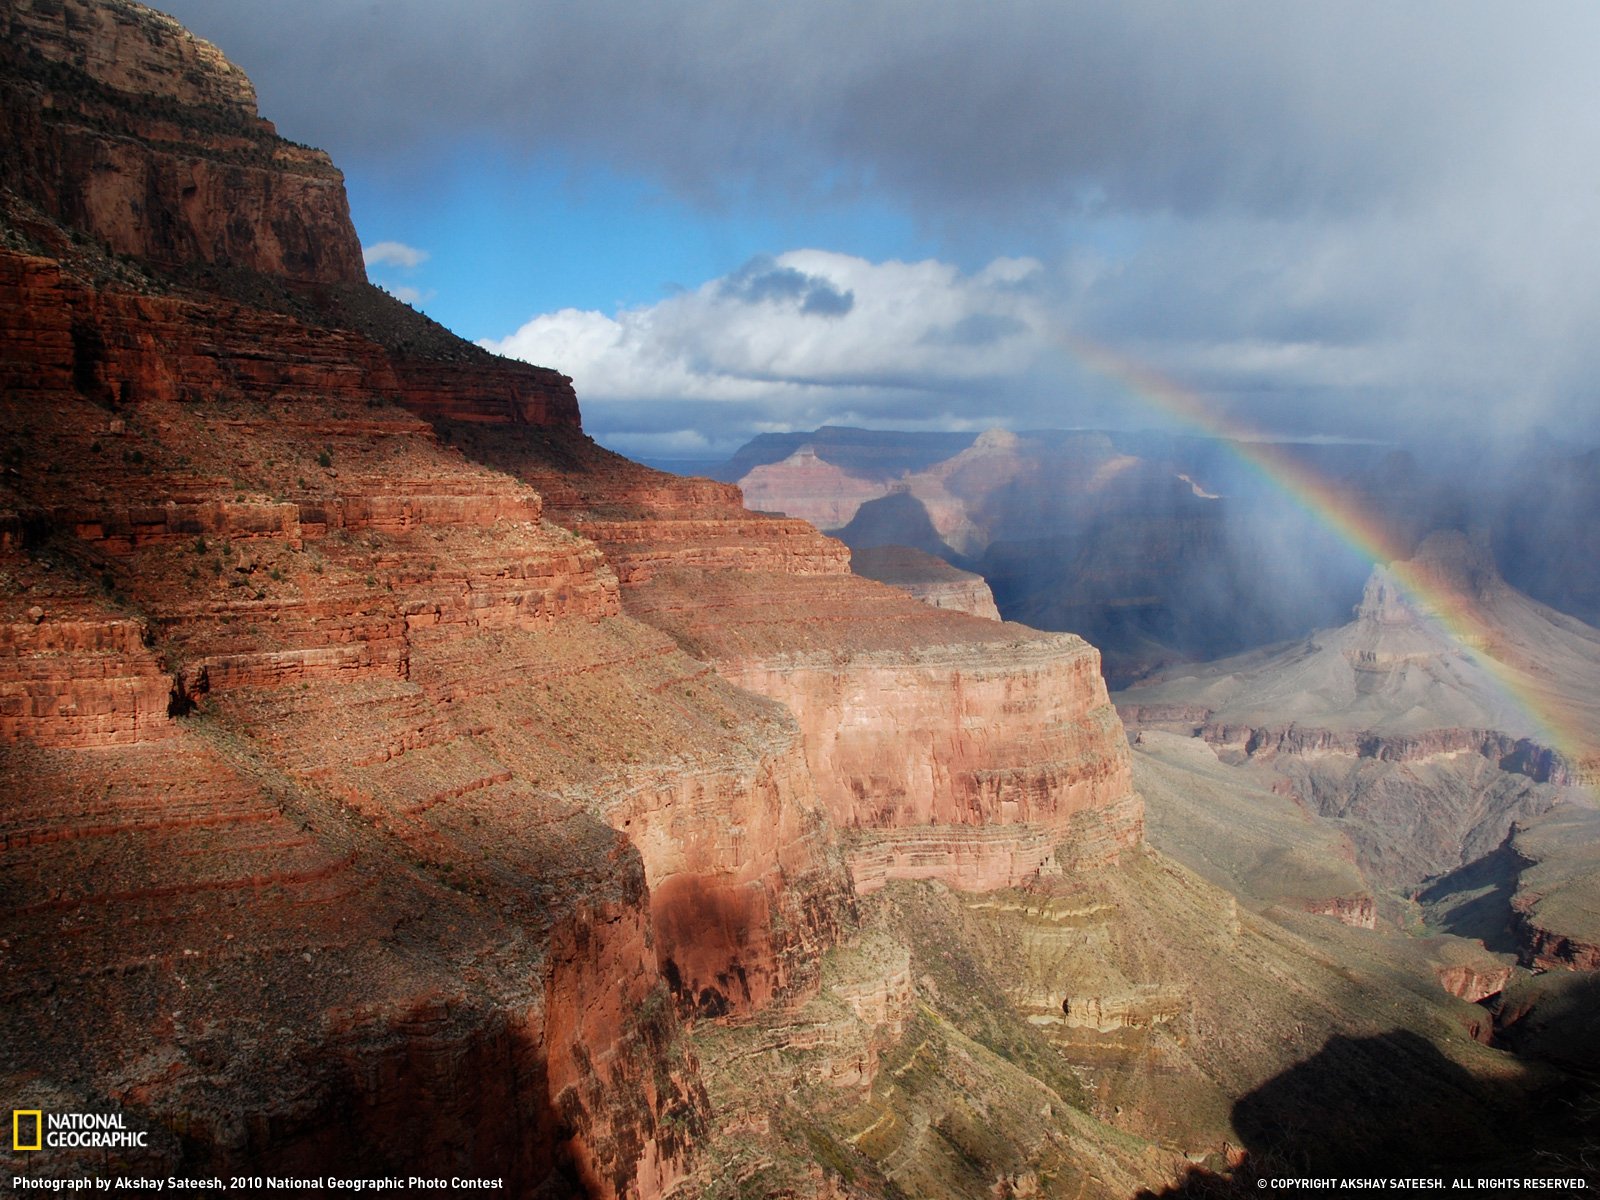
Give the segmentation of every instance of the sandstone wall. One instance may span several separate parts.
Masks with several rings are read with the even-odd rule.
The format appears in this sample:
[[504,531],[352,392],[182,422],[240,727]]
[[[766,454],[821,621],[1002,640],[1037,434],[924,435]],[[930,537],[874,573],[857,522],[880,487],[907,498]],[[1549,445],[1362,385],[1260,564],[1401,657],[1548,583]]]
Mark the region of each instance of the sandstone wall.
[[1462,753],[1476,754],[1540,783],[1583,785],[1583,767],[1529,738],[1519,738],[1491,729],[1444,728],[1415,733],[1389,733],[1330,729],[1292,723],[1279,726],[1263,726],[1212,720],[1212,712],[1203,706],[1172,704],[1119,704],[1118,713],[1130,731],[1146,728],[1191,734],[1220,749],[1234,751],[1249,757],[1282,755],[1308,757],[1332,754],[1396,763],[1421,762],[1438,756]]
[[89,615],[47,617],[43,609],[35,606],[37,617],[0,626],[0,742],[27,739],[44,746],[85,747],[121,745],[160,739],[171,733],[168,715],[173,680],[145,646],[146,627],[137,621]]
[[4,13],[6,40],[0,163],[16,193],[62,223],[88,234],[111,251],[160,265],[225,264],[307,282],[365,280],[365,271],[340,175],[324,153],[284,141],[256,113],[254,91],[242,73],[213,48],[162,15],[133,4],[97,4],[82,0],[22,0]]
[[363,410],[399,402],[425,415],[448,414],[481,422],[534,423],[577,428],[580,413],[568,379],[552,371],[502,360],[444,365],[401,360],[358,333],[310,328],[285,316],[228,301],[92,289],[65,275],[58,262],[0,251],[0,384],[21,395],[78,394],[109,408],[146,401],[208,402],[223,398],[299,398],[316,406],[307,431],[383,431],[393,426],[395,414]]
[[955,568],[935,557],[910,547],[896,546],[852,548],[851,567],[852,573],[896,587],[924,603],[936,608],[947,609],[993,620],[1001,620],[992,592],[982,576]]
[[544,488],[548,513],[599,543],[617,569],[626,613],[661,629],[736,685],[778,701],[795,713],[803,733],[806,762],[831,821],[843,831],[857,890],[872,890],[890,878],[935,878],[963,888],[989,889],[1082,864],[1110,861],[1142,837],[1142,807],[1132,788],[1127,742],[1106,694],[1095,650],[1071,635],[1048,635],[929,608],[890,588],[848,574],[848,550],[801,521],[754,517],[737,508],[721,484],[672,479],[560,434],[486,438],[461,427],[451,437],[468,452],[540,487],[559,463],[564,485]]
[[760,1010],[782,995],[793,997],[814,989],[821,953],[838,940],[852,908],[847,879],[836,856],[796,731],[780,727],[770,749],[752,761],[729,763],[723,771],[659,772],[633,777],[605,801],[605,818],[640,850],[650,888],[656,954],[664,977],[684,1008],[712,1016]]
[[[214,1060],[180,1056],[126,1094],[138,1120],[182,1124],[187,1148],[168,1144],[150,1163],[305,1168],[336,1152],[328,1114],[354,1107],[373,1168],[501,1170],[524,1191],[546,1185],[616,1196],[659,1196],[686,1170],[706,1112],[693,1060],[681,1050],[678,1011],[740,1015],[816,987],[816,962],[849,918],[848,881],[819,812],[791,717],[728,686],[665,637],[622,617],[617,578],[597,546],[545,521],[542,498],[524,484],[464,460],[402,402],[416,377],[371,342],[229,303],[93,289],[47,259],[0,253],[0,287],[10,287],[0,346],[8,392],[0,423],[17,454],[3,482],[7,514],[0,618],[0,737],[23,754],[135,754],[126,773],[75,758],[56,773],[8,761],[29,817],[4,829],[8,883],[24,895],[6,935],[29,950],[15,1017],[85,1031],[95,1011],[140,1014],[168,990],[216,989],[213,1023],[232,1023],[234,1001],[255,1005],[271,1029],[242,1035],[272,1066],[233,1045]],[[45,926],[69,920],[85,964],[145,963],[136,979],[77,989],[65,1008],[49,998],[71,976]],[[543,419],[510,401],[533,368],[463,365],[461,411],[487,412],[474,380],[492,379],[502,400],[493,420]],[[87,1104],[116,1084],[81,1057],[98,1042],[83,1036],[10,1063],[54,1080],[53,1063],[75,1064]],[[160,1058],[177,1033],[157,1020],[126,1045]],[[425,372],[424,413],[449,380]],[[392,948],[380,962],[363,959],[367,943]],[[441,1106],[418,1098],[434,1087],[454,1098]],[[250,1129],[229,1124],[228,1111],[254,1114]]]
[[931,647],[903,657],[869,656],[838,666],[796,662],[729,662],[722,669],[735,683],[784,701],[799,717],[812,770],[833,820],[844,830],[891,832],[883,839],[860,837],[851,852],[858,888],[872,889],[890,878],[936,878],[969,891],[1013,886],[1031,874],[1061,870],[1057,846],[1075,832],[1078,839],[1093,838],[1083,818],[1095,813],[1116,827],[1099,847],[1071,845],[1062,850],[1069,858],[1104,859],[1137,842],[1141,832],[1125,741],[1104,691],[1094,650],[1068,634],[1000,646]]

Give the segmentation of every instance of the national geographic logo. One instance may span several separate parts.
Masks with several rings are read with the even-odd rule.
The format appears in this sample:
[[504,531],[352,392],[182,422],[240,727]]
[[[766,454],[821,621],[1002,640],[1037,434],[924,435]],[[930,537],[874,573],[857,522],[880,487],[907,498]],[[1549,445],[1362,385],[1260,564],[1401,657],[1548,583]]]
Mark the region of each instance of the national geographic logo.
[[43,1123],[42,1110],[13,1110],[13,1151],[36,1151],[42,1149]]
[[12,1144],[14,1152],[54,1149],[146,1148],[148,1135],[147,1131],[127,1129],[123,1113],[45,1113],[41,1110],[13,1110]]

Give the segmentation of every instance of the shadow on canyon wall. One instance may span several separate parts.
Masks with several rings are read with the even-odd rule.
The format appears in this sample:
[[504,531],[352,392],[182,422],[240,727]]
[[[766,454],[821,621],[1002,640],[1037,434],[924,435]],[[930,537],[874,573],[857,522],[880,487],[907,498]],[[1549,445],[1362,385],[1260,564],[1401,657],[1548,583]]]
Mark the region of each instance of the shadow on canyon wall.
[[1234,1104],[1233,1122],[1248,1157],[1230,1177],[1196,1165],[1167,1190],[1139,1192],[1139,1198],[1255,1195],[1268,1186],[1261,1181],[1288,1178],[1397,1178],[1582,1177],[1592,1186],[1600,1179],[1600,1090],[1594,1080],[1546,1084],[1535,1070],[1531,1081],[1479,1079],[1442,1055],[1431,1043],[1406,1029],[1367,1037],[1332,1036],[1316,1054],[1261,1085]]
[[1514,926],[1514,913],[1511,902],[1517,887],[1520,870],[1526,865],[1513,848],[1509,838],[1489,854],[1429,881],[1416,897],[1429,913],[1431,921],[1445,931],[1462,937],[1480,940],[1489,951],[1516,954],[1521,948]]

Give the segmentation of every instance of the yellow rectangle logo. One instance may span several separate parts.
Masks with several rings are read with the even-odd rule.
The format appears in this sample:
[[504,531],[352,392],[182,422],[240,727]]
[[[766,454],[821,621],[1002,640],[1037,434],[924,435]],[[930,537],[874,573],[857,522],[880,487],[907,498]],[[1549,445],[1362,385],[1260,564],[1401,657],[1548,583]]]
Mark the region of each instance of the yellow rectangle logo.
[[[43,1125],[42,1110],[13,1110],[13,1151],[36,1151],[42,1149],[42,1133]],[[31,1144],[25,1144],[22,1135],[23,1118],[33,1118],[33,1132]]]

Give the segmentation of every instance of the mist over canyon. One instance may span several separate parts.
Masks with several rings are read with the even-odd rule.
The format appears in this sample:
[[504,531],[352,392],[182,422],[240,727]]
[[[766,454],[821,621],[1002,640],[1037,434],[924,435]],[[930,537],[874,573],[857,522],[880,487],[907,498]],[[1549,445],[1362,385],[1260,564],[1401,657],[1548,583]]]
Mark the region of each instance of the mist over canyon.
[[1507,460],[1507,449],[1461,442],[1408,446],[1348,439],[1270,442],[1270,461],[1257,445],[1214,436],[1108,431],[1040,431],[943,434],[830,427],[804,432],[762,435],[724,462],[704,464],[707,474],[738,483],[751,507],[803,517],[859,550],[904,545],[984,576],[1005,618],[1081,634],[1100,648],[1113,685],[1129,682],[1173,662],[1213,658],[1343,623],[1357,605],[1374,562],[1373,528],[1403,558],[1435,530],[1455,530],[1484,538],[1511,585],[1585,622],[1600,620],[1593,512],[1597,511],[1595,452],[1551,436],[1528,441],[1523,457]]
[[[16,1190],[119,1181],[258,1177],[487,1179],[504,1196],[931,1198],[1247,1194],[1290,1174],[1520,1176],[1598,1181],[1600,900],[1600,590],[1595,453],[1579,436],[1538,435],[1484,452],[1355,436],[1245,443],[1155,431],[992,427],[767,430],[726,461],[681,474],[625,458],[589,436],[575,364],[501,358],[371,281],[427,260],[404,241],[360,242],[345,177],[326,153],[280,136],[232,55],[133,0],[0,0],[0,1093],[42,1125],[86,1114],[141,1136],[127,1144],[27,1146],[22,1123],[0,1150],[0,1184]],[[872,310],[884,272],[851,287],[825,272],[759,259],[703,292],[711,307],[788,306],[822,332]],[[282,85],[285,37],[313,64],[333,46],[381,99],[422,17],[398,12],[388,60],[284,30],[244,44]],[[939,353],[960,364],[1020,332],[993,312],[950,309]],[[1033,267],[1013,257],[940,284],[1007,300],[1024,326]],[[1172,180],[1121,163],[1107,194],[1156,197]],[[393,132],[366,99],[340,110],[367,147]],[[600,80],[634,60],[622,38],[585,44]],[[821,334],[801,345],[836,382],[852,363]],[[658,376],[722,352],[689,345]],[[552,16],[548,48],[587,26]],[[487,56],[479,80],[516,90]],[[718,157],[690,138],[685,164]]]

